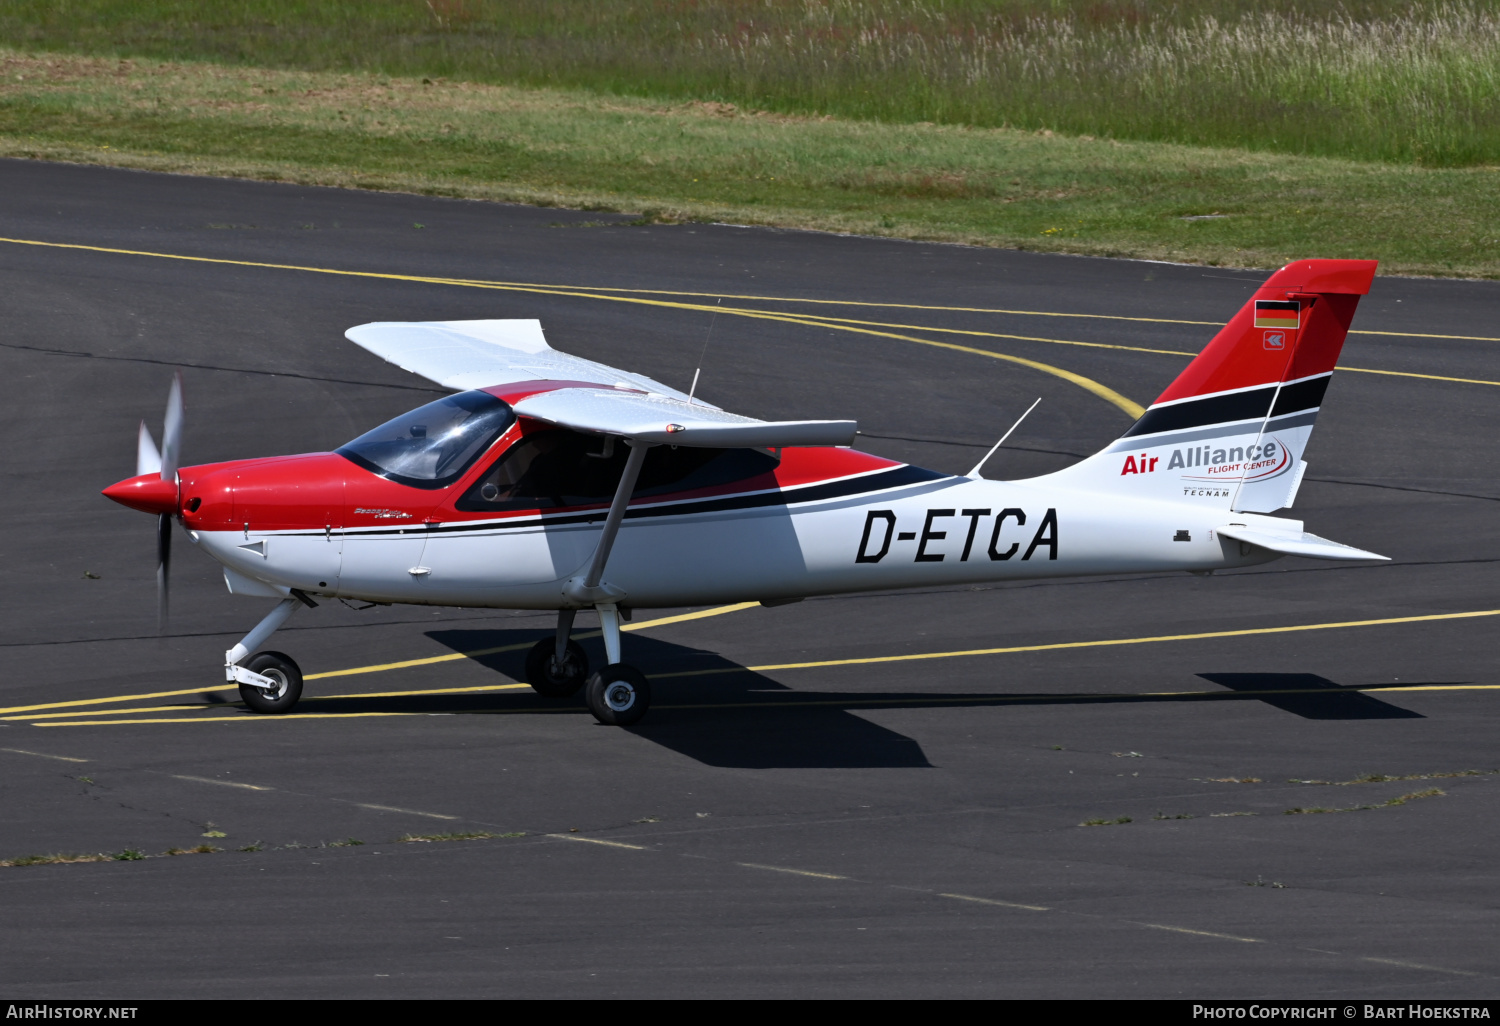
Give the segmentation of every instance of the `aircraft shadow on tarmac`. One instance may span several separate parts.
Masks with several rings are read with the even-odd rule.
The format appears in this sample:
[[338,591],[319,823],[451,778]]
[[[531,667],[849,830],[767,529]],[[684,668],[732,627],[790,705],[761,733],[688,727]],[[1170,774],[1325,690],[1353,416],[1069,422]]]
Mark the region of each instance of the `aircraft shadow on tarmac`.
[[[829,695],[836,702],[787,708],[784,701],[805,696],[714,653],[642,636],[626,636],[626,659],[651,676],[691,671],[696,675],[652,680],[653,706],[649,717],[630,732],[708,765],[742,768],[927,768],[930,762],[916,741],[839,708],[845,698],[856,699],[861,696]],[[429,631],[428,636],[454,650],[469,653],[530,643],[538,637],[534,631],[478,630]],[[470,656],[475,661],[515,680],[524,680],[525,649]],[[547,700],[526,691],[505,696],[505,701],[517,707],[539,705],[572,709],[582,707],[581,699]],[[581,639],[593,667],[605,662],[601,639]]]
[[[881,691],[798,691],[714,653],[646,637],[630,637],[627,657],[653,678],[654,703],[650,717],[630,732],[708,765],[742,768],[925,768],[931,765],[917,741],[856,715],[855,710],[1055,705],[1131,704],[1231,700],[1258,701],[1305,718],[1327,720],[1417,718],[1421,715],[1313,674],[1257,673],[1205,673],[1198,676],[1227,691],[1141,694],[1099,692],[1083,694]],[[461,714],[575,714],[584,712],[579,698],[549,699],[521,689],[488,694],[433,694],[314,698],[321,712],[415,712]],[[513,681],[523,680],[526,649],[539,637],[534,630],[438,630],[427,636]],[[594,666],[603,663],[602,642],[596,637],[581,640]]]
[[1202,673],[1199,677],[1238,693],[1256,697],[1272,706],[1308,719],[1332,720],[1422,718],[1422,714],[1392,705],[1361,691],[1344,687],[1319,675],[1304,673]]

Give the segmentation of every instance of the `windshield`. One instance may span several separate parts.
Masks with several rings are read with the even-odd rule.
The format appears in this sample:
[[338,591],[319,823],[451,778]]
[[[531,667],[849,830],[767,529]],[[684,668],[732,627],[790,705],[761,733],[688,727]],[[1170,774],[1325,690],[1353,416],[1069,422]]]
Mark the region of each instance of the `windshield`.
[[439,488],[457,479],[516,419],[509,405],[485,392],[476,390],[445,397],[394,419],[340,447],[336,452],[366,469],[394,481],[419,488]]

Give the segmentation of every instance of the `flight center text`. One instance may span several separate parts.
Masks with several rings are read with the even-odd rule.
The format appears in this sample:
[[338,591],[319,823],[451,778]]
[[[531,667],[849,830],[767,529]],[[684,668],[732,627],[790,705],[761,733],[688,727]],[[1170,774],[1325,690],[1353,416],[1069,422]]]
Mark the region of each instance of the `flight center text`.
[[[943,562],[950,555],[956,555],[959,562],[982,558],[981,552],[993,561],[1011,560],[1019,553],[1022,560],[1029,560],[1041,550],[1046,550],[1046,559],[1057,560],[1058,530],[1056,510],[1050,507],[1033,527],[1028,526],[1027,514],[1019,508],[1005,508],[996,513],[991,509],[946,509],[927,509],[919,530],[897,530],[897,514],[892,510],[867,511],[855,563],[878,563],[890,553],[893,542],[915,542],[913,562]],[[954,551],[961,536],[963,540],[961,551]]]

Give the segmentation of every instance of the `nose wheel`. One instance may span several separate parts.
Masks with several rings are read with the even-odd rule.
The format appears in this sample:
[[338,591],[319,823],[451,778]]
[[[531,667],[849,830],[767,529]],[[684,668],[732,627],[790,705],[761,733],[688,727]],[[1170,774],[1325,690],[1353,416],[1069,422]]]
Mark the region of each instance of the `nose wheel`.
[[599,722],[606,725],[629,726],[641,720],[649,709],[651,697],[649,682],[641,672],[627,664],[615,663],[601,669],[589,679],[586,691],[586,701],[591,712]]
[[303,678],[299,667],[290,657],[280,652],[268,651],[256,654],[244,664],[245,668],[273,682],[274,687],[264,687],[249,683],[240,683],[239,690],[242,701],[254,712],[265,714],[283,714],[291,711],[301,697],[303,686]]

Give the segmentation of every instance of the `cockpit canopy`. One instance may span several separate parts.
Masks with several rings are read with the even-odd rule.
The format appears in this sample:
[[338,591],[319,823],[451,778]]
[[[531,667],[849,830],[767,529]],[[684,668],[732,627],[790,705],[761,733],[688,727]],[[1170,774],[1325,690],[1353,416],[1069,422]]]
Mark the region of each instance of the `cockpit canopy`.
[[369,471],[403,485],[426,489],[442,488],[458,479],[516,419],[510,405],[486,392],[475,390],[447,396],[393,419],[340,447],[336,452]]

